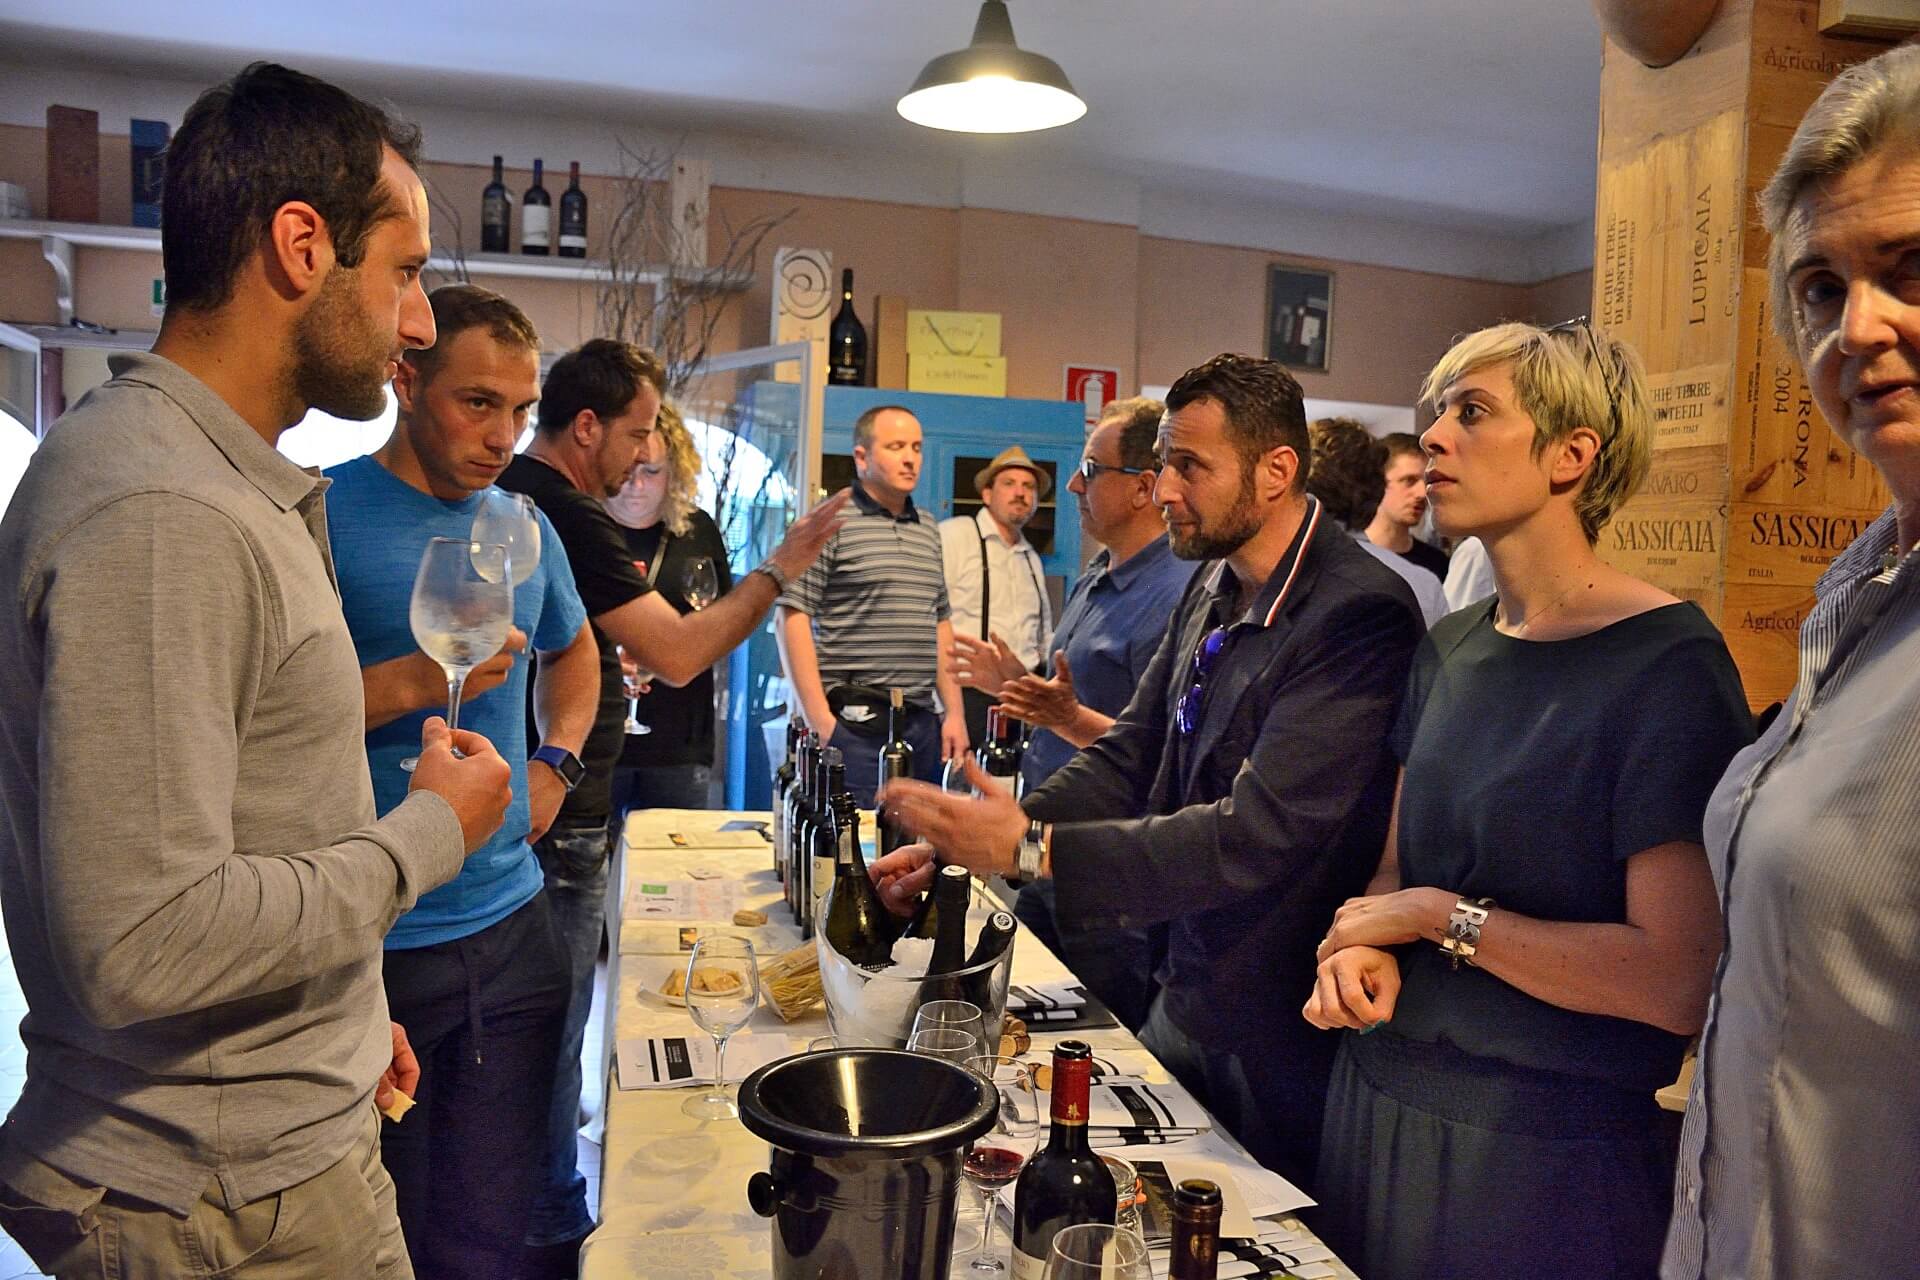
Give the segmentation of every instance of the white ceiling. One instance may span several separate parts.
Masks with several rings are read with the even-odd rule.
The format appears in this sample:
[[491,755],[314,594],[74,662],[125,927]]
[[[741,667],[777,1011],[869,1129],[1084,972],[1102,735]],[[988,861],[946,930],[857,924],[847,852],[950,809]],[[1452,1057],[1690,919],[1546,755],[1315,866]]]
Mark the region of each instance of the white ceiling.
[[212,80],[252,57],[274,57],[410,103],[630,119],[666,128],[714,128],[908,156],[997,148],[1037,164],[1102,173],[1190,196],[1244,198],[1505,237],[1539,236],[1592,217],[1600,38],[1586,0],[1010,0],[1020,44],[1057,59],[1091,108],[1083,121],[1050,134],[993,140],[937,137],[897,119],[892,104],[928,57],[966,44],[977,8],[973,0],[639,0],[522,0],[332,0],[311,6],[220,0],[165,4],[78,0],[6,0],[0,49],[17,64],[48,60]]

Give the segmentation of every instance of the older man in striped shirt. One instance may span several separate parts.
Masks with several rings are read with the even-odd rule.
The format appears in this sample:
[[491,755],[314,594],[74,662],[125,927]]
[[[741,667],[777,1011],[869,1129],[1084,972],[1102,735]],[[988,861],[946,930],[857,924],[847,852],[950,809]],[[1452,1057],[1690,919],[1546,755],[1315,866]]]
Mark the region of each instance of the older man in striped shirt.
[[908,711],[903,731],[914,752],[916,774],[925,781],[937,781],[942,760],[966,752],[968,739],[958,681],[944,659],[953,639],[940,539],[933,519],[911,501],[921,468],[922,427],[910,411],[893,405],[868,409],[854,424],[855,479],[847,520],[811,568],[791,582],[778,601],[776,634],[792,694],[810,727],[845,756],[847,785],[863,808],[871,805],[878,778],[878,753],[886,732],[885,703],[889,689],[901,688]]

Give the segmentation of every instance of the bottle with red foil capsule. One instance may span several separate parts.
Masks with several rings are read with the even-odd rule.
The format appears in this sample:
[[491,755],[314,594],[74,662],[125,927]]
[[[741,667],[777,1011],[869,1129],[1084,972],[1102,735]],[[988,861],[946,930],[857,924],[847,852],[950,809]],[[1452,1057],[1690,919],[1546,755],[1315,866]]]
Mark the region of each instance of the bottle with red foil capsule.
[[1169,1280],[1216,1280],[1218,1243],[1223,1205],[1221,1191],[1217,1184],[1203,1179],[1190,1179],[1181,1182],[1175,1190],[1172,1203],[1173,1220]]
[[1078,1040],[1061,1041],[1053,1050],[1050,1135],[1047,1146],[1024,1167],[1015,1186],[1012,1280],[1043,1280],[1053,1236],[1065,1227],[1085,1223],[1115,1223],[1116,1193],[1114,1181],[1104,1162],[1090,1150],[1087,1128],[1092,1061],[1089,1046]]

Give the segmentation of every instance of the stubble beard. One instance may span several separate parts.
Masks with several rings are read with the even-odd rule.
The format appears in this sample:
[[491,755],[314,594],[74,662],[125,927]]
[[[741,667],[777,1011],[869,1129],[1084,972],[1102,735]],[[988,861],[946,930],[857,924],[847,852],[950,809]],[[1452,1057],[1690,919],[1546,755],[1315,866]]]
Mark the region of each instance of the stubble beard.
[[294,331],[293,391],[302,404],[340,418],[363,421],[378,418],[386,408],[387,363],[392,357],[393,341],[382,341],[369,317],[357,307],[350,284],[354,271],[336,267],[328,275],[315,302],[300,319]]
[[1259,532],[1261,525],[1251,472],[1243,469],[1240,490],[1232,507],[1210,528],[1205,521],[1185,532],[1168,525],[1170,548],[1176,557],[1185,560],[1202,560],[1223,559],[1235,553]]

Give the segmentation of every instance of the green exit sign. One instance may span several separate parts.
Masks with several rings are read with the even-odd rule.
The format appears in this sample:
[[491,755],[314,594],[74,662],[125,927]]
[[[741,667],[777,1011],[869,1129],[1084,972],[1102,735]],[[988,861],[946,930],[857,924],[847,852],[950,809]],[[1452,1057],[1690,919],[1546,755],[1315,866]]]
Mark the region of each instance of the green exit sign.
[[166,286],[163,278],[153,278],[151,284],[151,309],[153,316],[160,317],[164,314],[166,299]]

